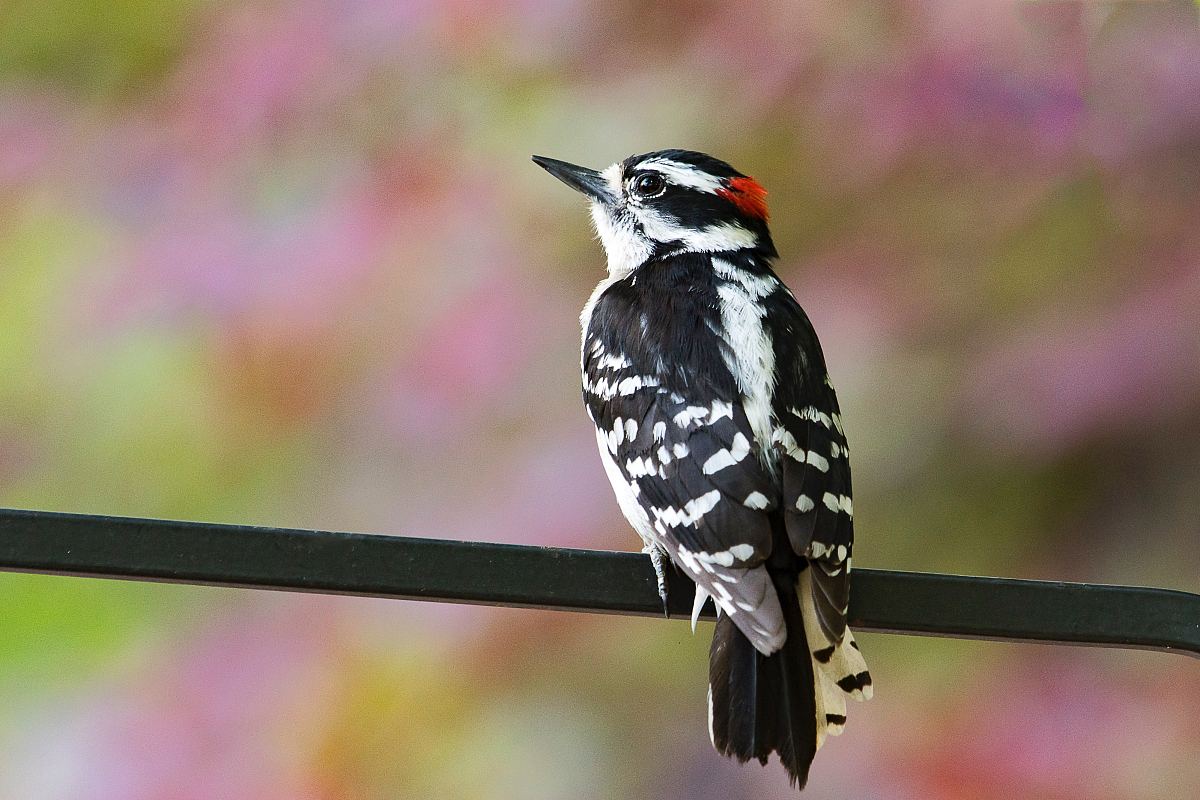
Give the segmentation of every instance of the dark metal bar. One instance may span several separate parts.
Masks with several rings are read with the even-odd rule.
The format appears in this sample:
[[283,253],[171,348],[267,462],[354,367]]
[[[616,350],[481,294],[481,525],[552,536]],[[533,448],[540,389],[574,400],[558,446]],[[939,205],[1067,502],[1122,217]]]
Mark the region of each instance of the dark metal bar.
[[[663,614],[648,559],[640,554],[450,541],[347,533],[253,527],[0,509],[0,570],[183,583],[655,616]],[[861,630],[1001,640],[1068,643],[1184,652],[1200,657],[1200,595],[1171,590],[857,569],[854,574],[850,622]],[[671,586],[669,616],[687,618],[694,594],[692,582],[680,577]]]

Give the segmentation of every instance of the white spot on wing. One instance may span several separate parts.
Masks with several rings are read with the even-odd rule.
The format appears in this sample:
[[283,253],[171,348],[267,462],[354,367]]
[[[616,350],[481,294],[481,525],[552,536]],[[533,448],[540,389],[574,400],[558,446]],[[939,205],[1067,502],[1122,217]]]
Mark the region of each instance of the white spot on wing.
[[732,615],[735,609],[732,604],[732,595],[728,588],[723,583],[716,583],[713,587],[715,593],[714,600],[718,602],[720,606]]
[[821,501],[833,512],[842,512],[853,517],[853,506],[851,498],[845,495],[836,496],[831,493],[826,492]]
[[688,406],[673,417],[674,423],[679,427],[686,428],[692,423],[705,418],[709,413],[709,409],[701,406]]
[[807,463],[815,467],[822,472],[827,472],[829,469],[829,461],[814,450],[809,450],[806,459]]
[[[632,366],[632,362],[623,354],[604,354],[597,359],[596,368],[602,370],[608,369],[613,370],[620,370]],[[599,349],[602,350],[602,344]]]
[[[827,414],[819,410],[814,406],[809,406],[805,408],[798,410],[794,408],[789,409],[791,413],[801,419],[807,421],[818,422],[828,429],[833,425],[836,414],[833,419]],[[840,424],[837,429],[840,431]]]
[[729,402],[720,400],[714,400],[711,407],[709,414],[708,424],[712,424],[723,418],[733,419],[733,404]]
[[725,567],[729,567],[733,565],[735,559],[731,552],[727,551],[719,551],[711,553],[703,552],[697,552],[696,556],[703,567],[704,565],[707,571],[711,572],[713,570],[707,566],[715,563]]
[[769,500],[765,495],[757,491],[753,491],[745,498],[744,505],[750,508],[758,510],[766,509],[769,505]]
[[652,512],[657,519],[672,527],[678,527],[688,525],[695,525],[705,514],[716,506],[720,499],[720,492],[714,489],[698,497],[686,502],[682,511],[672,507],[662,508],[652,508]]
[[742,561],[749,560],[754,554],[754,547],[748,543],[745,543],[732,546],[729,550],[737,560]]
[[782,445],[786,453],[792,458],[799,462],[803,463],[806,458],[806,452],[799,446],[791,432],[780,426],[773,431],[771,441]]
[[719,450],[707,459],[702,466],[702,473],[710,475],[723,469],[740,463],[750,451],[750,445],[743,433],[737,432],[730,447]]
[[753,545],[744,543],[733,546],[726,550],[713,552],[695,551],[693,555],[697,562],[708,571],[712,572],[707,565],[714,564],[730,568],[736,562],[746,561],[754,555],[755,551]]
[[616,391],[623,396],[628,396],[632,394],[643,387],[654,387],[658,385],[658,380],[652,376],[630,376],[621,380],[617,386]]

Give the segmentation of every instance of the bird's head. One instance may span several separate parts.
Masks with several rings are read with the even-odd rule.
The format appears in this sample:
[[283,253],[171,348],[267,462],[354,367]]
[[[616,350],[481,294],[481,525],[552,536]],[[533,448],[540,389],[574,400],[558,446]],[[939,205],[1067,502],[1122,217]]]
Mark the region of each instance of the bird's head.
[[652,258],[687,252],[722,252],[754,250],[769,258],[777,255],[767,227],[766,191],[753,179],[739,172],[725,162],[697,151],[664,150],[630,157],[599,171],[536,155],[533,160],[557,178],[589,198],[593,220],[608,257],[609,272],[615,275],[625,274]]

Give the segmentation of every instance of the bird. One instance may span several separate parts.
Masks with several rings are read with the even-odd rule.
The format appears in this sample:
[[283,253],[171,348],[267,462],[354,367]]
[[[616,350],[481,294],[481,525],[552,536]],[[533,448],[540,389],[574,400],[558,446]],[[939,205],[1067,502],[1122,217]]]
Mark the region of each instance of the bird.
[[872,679],[847,620],[853,540],[853,511],[849,452],[839,406],[815,329],[796,298],[771,267],[778,255],[769,231],[765,188],[716,157],[690,150],[668,149],[632,156],[599,171],[539,155],[533,161],[587,199],[596,232],[607,257],[607,272],[587,301],[580,316],[582,388],[604,469],[624,516],[640,537],[653,565],[665,612],[669,586],[667,564],[696,584],[692,628],[709,597],[716,605],[717,619],[709,655],[708,718],[710,740],[717,751],[742,763],[776,754],[793,786],[803,790],[815,755],[827,737],[844,731],[848,698],[865,701],[873,694]]

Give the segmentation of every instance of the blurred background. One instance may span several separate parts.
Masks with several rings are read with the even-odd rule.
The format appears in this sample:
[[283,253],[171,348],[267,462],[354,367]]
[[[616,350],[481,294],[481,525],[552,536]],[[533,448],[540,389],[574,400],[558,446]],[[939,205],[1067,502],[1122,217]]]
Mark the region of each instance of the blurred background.
[[[677,4],[356,0],[6,0],[0,25],[0,506],[599,548],[637,549],[605,481],[579,396],[577,314],[604,267],[581,200],[528,161],[533,152],[600,167],[636,152],[677,146],[714,152],[768,186],[783,274],[820,330],[854,447],[859,566],[1200,588],[1200,42],[1196,4],[934,3]],[[791,796],[780,768],[738,767],[713,754],[704,733],[708,625],[695,636],[680,622],[0,574],[0,799],[762,798]],[[1200,671],[1180,656],[862,635],[879,693],[818,756],[807,798],[1179,798],[1200,786]]]

